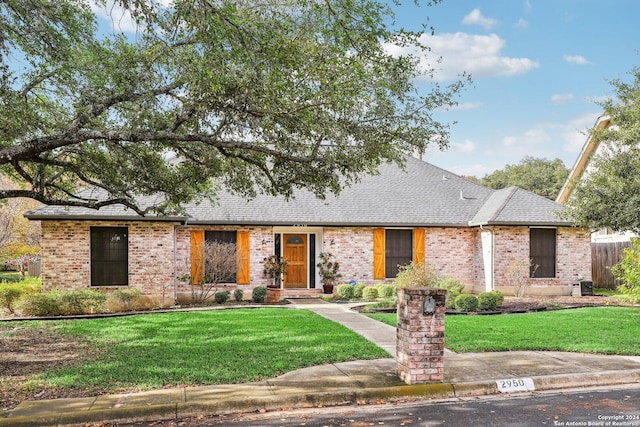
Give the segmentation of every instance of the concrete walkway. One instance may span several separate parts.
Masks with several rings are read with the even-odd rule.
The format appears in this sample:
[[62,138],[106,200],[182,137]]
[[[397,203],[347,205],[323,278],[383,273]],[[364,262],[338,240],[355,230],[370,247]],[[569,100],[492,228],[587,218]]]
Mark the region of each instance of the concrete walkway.
[[[23,402],[10,413],[0,415],[0,426],[27,426],[82,425],[86,423],[169,419],[206,414],[217,414],[302,407],[327,406],[370,400],[376,401],[410,397],[452,398],[504,393],[513,393],[595,386],[640,383],[640,357],[610,356],[557,352],[520,351],[500,353],[476,353],[458,354],[448,351],[445,356],[445,379],[443,383],[416,385],[406,385],[397,378],[394,358],[331,364],[301,369],[267,381],[246,384],[175,388],[137,393],[126,393],[93,397]],[[293,302],[293,308],[310,310],[350,328],[393,354],[395,350],[395,328],[385,325],[352,311],[348,304],[331,304],[318,301],[300,300]]]

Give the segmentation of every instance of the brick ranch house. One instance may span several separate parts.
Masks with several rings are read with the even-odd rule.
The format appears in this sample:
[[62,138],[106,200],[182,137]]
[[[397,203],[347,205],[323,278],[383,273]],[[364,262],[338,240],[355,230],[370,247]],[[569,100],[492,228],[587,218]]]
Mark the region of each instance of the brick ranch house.
[[418,159],[407,158],[404,170],[395,164],[382,164],[377,175],[367,176],[337,197],[330,195],[323,201],[304,191],[299,191],[293,200],[262,195],[250,201],[222,191],[215,206],[205,202],[186,206],[186,215],[173,217],[142,217],[121,207],[113,206],[98,210],[48,206],[28,212],[24,216],[42,223],[42,290],[95,288],[110,290],[126,287],[136,288],[148,295],[168,294],[176,298],[190,294],[189,284],[177,278],[201,271],[203,261],[192,248],[207,240],[236,242],[238,269],[235,282],[229,288],[241,287],[248,298],[254,287],[272,283],[264,274],[263,260],[273,254],[284,256],[289,262],[283,286],[288,294],[321,293],[317,264],[320,252],[330,252],[341,265],[342,280],[371,284],[392,280],[397,273],[397,266],[424,259],[441,273],[455,277],[464,283],[467,291],[477,292],[496,289],[506,294],[514,294],[506,275],[513,262],[529,264],[530,260],[539,266],[532,275],[526,269],[521,276],[529,285],[528,294],[569,295],[577,275],[589,280],[591,263],[589,233],[558,217],[562,205],[515,187],[496,191],[479,185]]

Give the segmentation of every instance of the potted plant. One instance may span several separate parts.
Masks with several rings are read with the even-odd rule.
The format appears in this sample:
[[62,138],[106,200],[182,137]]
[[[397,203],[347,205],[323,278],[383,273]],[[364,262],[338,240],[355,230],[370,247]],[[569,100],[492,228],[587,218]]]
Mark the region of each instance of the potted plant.
[[282,293],[281,288],[283,278],[286,273],[286,268],[289,261],[276,255],[272,255],[264,259],[263,264],[265,277],[266,276],[272,279],[272,284],[267,286],[267,303],[274,303],[279,302]]
[[342,276],[339,272],[339,263],[336,261],[332,261],[333,255],[328,252],[324,252],[319,255],[320,262],[317,264],[319,276],[323,286],[323,292],[326,294],[332,294],[334,286],[338,278]]

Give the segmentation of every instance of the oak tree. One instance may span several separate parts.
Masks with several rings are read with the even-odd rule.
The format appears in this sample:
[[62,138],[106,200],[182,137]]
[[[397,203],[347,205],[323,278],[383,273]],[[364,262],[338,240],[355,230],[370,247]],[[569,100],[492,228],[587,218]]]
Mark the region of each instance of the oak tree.
[[[448,125],[435,119],[432,112],[452,106],[465,78],[444,85],[429,79],[425,86],[416,82],[419,75],[432,73],[413,56],[392,56],[390,45],[412,45],[427,50],[419,42],[420,33],[393,29],[393,6],[377,0],[175,0],[168,5],[155,0],[115,0],[115,4],[95,0],[104,11],[127,10],[138,25],[135,33],[117,31],[120,14],[112,12],[115,31],[100,27],[91,0],[7,0],[0,3],[0,172],[20,182],[20,188],[0,188],[0,199],[26,197],[48,204],[96,208],[120,203],[142,214],[175,212],[183,202],[214,196],[221,185],[248,198],[259,192],[289,197],[296,188],[306,188],[319,196],[338,191],[386,161],[402,161],[402,154],[423,150],[428,143],[447,146]],[[139,196],[156,196],[152,206],[141,206],[137,201]],[[99,193],[82,191],[87,188],[100,189]]]

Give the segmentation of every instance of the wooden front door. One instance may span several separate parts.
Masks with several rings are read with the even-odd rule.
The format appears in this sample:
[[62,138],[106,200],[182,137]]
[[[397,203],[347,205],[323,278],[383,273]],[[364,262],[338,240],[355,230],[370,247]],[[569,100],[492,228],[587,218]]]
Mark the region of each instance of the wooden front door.
[[286,273],[284,277],[284,288],[307,288],[307,234],[284,234],[283,238],[284,242],[283,251],[283,256],[288,262],[286,269]]

